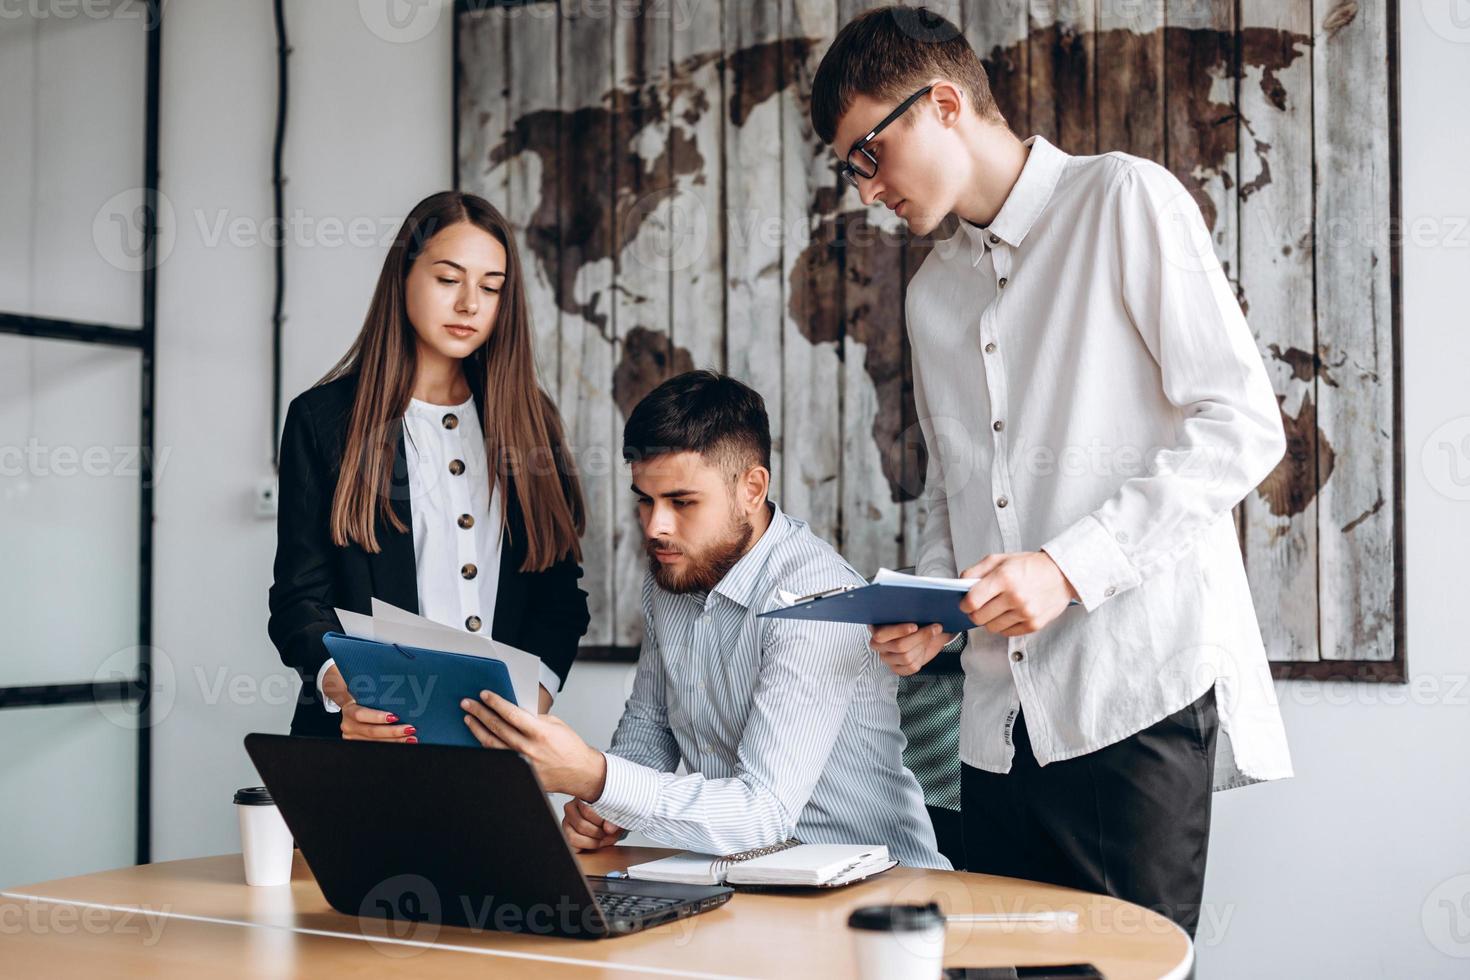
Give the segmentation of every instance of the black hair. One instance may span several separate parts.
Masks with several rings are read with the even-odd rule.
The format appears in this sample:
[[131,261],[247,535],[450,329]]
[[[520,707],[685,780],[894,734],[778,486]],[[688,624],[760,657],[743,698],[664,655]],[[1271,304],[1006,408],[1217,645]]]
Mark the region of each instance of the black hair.
[[755,390],[733,378],[707,369],[678,374],[662,383],[636,405],[625,424],[623,436],[623,458],[630,463],[667,454],[688,451],[697,452],[707,460],[723,465],[734,476],[757,464],[770,470],[771,442],[768,417],[763,398]]

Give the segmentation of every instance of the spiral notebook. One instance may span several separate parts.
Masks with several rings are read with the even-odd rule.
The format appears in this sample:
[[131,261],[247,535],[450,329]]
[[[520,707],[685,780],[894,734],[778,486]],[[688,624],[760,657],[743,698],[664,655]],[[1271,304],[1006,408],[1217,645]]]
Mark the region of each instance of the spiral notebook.
[[833,887],[854,882],[893,867],[897,862],[892,860],[885,845],[804,844],[793,838],[780,844],[721,857],[697,852],[687,852],[627,868],[629,877],[639,880],[706,885],[726,884],[737,885],[805,887]]

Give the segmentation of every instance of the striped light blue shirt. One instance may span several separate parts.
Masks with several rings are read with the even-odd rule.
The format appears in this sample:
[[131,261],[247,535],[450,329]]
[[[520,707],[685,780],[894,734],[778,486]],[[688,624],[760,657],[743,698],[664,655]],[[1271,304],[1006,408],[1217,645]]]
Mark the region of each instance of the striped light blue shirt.
[[[864,580],[825,542],[773,504],[770,526],[710,593],[672,594],[656,586],[650,574],[643,585],[644,639],[632,690],[608,751],[605,789],[593,808],[601,817],[670,845],[706,853],[727,854],[777,843],[793,836],[807,843],[886,844],[894,858],[907,866],[950,868],[938,850],[917,779],[901,762],[905,745],[896,699],[897,679],[872,653],[864,626],[756,618],[758,613],[778,606],[777,589],[803,595]],[[689,774],[674,774],[681,759]]]

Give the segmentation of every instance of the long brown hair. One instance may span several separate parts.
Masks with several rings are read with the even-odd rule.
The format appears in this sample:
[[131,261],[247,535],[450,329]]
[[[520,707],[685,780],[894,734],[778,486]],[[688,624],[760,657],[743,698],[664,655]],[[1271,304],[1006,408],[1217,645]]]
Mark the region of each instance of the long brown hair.
[[385,259],[363,327],[348,351],[318,384],[356,374],[358,381],[330,518],[332,541],[343,548],[351,540],[368,552],[380,552],[374,525],[375,513],[399,533],[408,530],[392,508],[390,497],[394,450],[413,387],[417,364],[417,335],[407,315],[405,282],[413,262],[436,233],[466,220],[490,234],[505,248],[507,267],[495,321],[487,342],[462,362],[465,376],[478,401],[491,477],[503,500],[502,522],[509,520],[509,481],[513,476],[527,537],[527,556],[522,571],[542,571],[570,553],[580,562],[580,537],[585,529],[585,508],[580,483],[566,446],[559,414],[537,379],[520,259],[509,223],[493,205],[479,196],[448,190],[427,197],[413,208],[399,229]]

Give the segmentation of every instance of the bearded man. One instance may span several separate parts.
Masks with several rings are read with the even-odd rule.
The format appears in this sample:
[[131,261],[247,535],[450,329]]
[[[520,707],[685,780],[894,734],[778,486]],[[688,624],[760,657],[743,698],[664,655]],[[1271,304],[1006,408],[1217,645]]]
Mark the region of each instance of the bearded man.
[[757,618],[792,598],[865,582],[835,550],[769,500],[771,436],[761,395],[731,377],[698,370],[669,379],[638,404],[626,423],[623,442],[650,564],[642,592],[644,638],[632,691],[607,752],[594,750],[561,720],[524,711],[490,693],[464,703],[467,724],[486,747],[515,749],[530,759],[547,791],[570,793],[562,829],[580,851],[612,845],[631,829],[669,846],[722,855],[773,845],[794,837],[805,843],[886,844],[893,859],[911,867],[950,868],[938,850],[919,783],[901,761],[905,744],[896,699],[897,678],[878,660],[863,626]]

